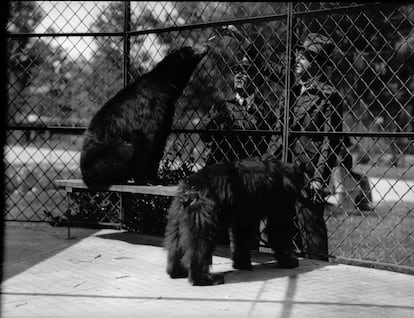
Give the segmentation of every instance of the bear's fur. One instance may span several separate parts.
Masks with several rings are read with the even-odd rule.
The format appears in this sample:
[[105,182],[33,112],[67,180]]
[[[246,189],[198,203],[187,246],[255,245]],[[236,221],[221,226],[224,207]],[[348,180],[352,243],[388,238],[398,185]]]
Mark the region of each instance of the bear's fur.
[[145,183],[156,178],[159,163],[162,157],[167,138],[171,128],[175,107],[175,103],[181,95],[197,65],[207,52],[207,47],[198,48],[184,47],[169,54],[148,73],[141,76],[110,99],[93,117],[84,136],[83,148],[81,152],[80,165],[83,180],[88,187],[96,186],[105,187],[118,183],[124,183],[133,178],[136,183]]
[[213,275],[209,273],[209,267],[219,231],[222,227],[230,229],[230,236],[233,265],[234,269],[251,269],[250,250],[249,241],[257,230],[259,222],[262,218],[267,218],[267,230],[268,240],[279,266],[283,268],[290,268],[298,266],[298,261],[293,252],[293,237],[296,232],[294,220],[296,214],[295,203],[303,187],[304,179],[303,168],[276,160],[262,161],[254,159],[247,159],[230,163],[220,163],[207,166],[179,182],[177,195],[173,200],[169,209],[164,243],[168,254],[167,267],[167,273],[173,278],[188,277],[190,282],[194,285],[208,285],[224,283],[223,275]]

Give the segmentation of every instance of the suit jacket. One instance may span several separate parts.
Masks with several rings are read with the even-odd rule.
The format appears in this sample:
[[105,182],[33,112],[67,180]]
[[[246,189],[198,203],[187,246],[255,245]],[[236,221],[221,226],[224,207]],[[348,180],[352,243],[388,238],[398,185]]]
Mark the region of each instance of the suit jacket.
[[292,143],[289,147],[295,160],[304,166],[312,179],[315,179],[327,184],[331,171],[337,162],[342,143],[340,137],[333,135],[329,136],[330,132],[338,132],[342,131],[342,124],[343,114],[342,99],[336,90],[330,85],[324,82],[314,80],[304,85],[295,85],[292,89],[292,102],[290,118],[293,131],[316,132],[321,132],[326,133],[329,135],[320,136],[305,135],[292,138]]
[[232,134],[231,130],[271,130],[275,128],[276,120],[276,116],[271,109],[268,104],[256,97],[252,97],[252,100],[248,100],[243,106],[243,101],[233,98],[220,101],[214,104],[209,114],[210,119],[206,125],[206,129],[219,130],[224,130],[230,134],[222,135],[201,135],[203,142],[212,142],[211,147],[211,153],[208,162],[221,162],[232,161],[252,157],[262,158],[267,152],[271,136],[267,136],[240,134]]

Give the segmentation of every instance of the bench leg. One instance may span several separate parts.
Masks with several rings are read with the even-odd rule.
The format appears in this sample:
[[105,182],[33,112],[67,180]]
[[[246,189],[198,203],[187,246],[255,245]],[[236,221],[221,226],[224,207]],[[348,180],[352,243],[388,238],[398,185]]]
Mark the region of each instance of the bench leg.
[[119,209],[119,219],[120,223],[118,229],[121,230],[124,228],[125,222],[125,217],[124,200],[124,195],[122,194],[120,194]]
[[67,225],[67,239],[71,239],[72,238],[71,236],[70,219],[71,215],[70,200],[70,194],[69,191],[66,195],[67,206],[67,210],[66,210],[65,214]]
[[121,193],[120,196],[120,205],[119,209],[120,213],[119,220],[120,218],[120,229],[127,229],[128,225],[129,225],[131,220],[130,221],[131,215],[130,216],[131,210],[131,206],[133,198],[133,195],[130,193]]

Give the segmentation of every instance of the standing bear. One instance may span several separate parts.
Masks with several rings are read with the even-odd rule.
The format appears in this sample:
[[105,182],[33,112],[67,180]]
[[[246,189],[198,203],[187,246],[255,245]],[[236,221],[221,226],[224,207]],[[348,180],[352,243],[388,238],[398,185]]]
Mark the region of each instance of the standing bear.
[[294,221],[296,214],[295,204],[303,189],[304,183],[303,167],[275,160],[261,161],[253,158],[238,161],[212,164],[181,180],[178,186],[178,193],[174,198],[169,209],[164,243],[167,251],[167,272],[171,278],[188,278],[193,285],[212,285],[224,283],[224,276],[220,274],[210,274],[209,268],[220,228],[229,229],[233,264],[233,268],[248,270],[252,269],[249,243],[257,229],[261,219],[267,218],[267,232],[269,243],[280,268],[293,268],[298,266],[298,261],[294,253],[293,237],[296,232]]
[[108,187],[113,184],[124,183],[133,178],[136,183],[145,183],[156,178],[159,163],[162,157],[167,138],[171,128],[175,107],[175,103],[182,93],[195,69],[207,52],[207,46],[203,47],[184,47],[169,54],[148,73],[144,74],[119,92],[107,102],[103,106],[93,117],[85,134],[80,160],[80,166],[83,180],[88,187]]

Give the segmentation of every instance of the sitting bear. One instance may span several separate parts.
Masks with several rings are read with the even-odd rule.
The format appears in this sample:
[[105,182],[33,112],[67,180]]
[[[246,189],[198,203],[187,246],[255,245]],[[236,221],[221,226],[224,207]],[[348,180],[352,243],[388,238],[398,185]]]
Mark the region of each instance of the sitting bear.
[[167,271],[171,278],[179,278],[188,277],[192,285],[210,285],[224,283],[223,275],[213,275],[208,272],[220,227],[229,228],[233,265],[235,269],[251,269],[249,241],[254,234],[261,219],[267,218],[267,233],[270,247],[272,248],[279,267],[284,268],[298,267],[298,261],[294,253],[293,237],[296,231],[293,219],[296,215],[295,203],[304,186],[304,173],[302,167],[276,160],[262,161],[255,159],[247,159],[230,163],[219,163],[207,166],[180,181],[177,194],[169,207],[164,244],[168,254]]
[[103,106],[93,117],[85,134],[80,160],[80,166],[83,180],[88,187],[96,186],[105,187],[118,183],[124,183],[133,178],[136,183],[145,183],[156,178],[159,163],[162,157],[167,138],[171,128],[175,107],[175,103],[181,95],[197,65],[206,54],[208,49],[207,46],[198,48],[184,47],[169,54],[148,73],[141,76],[119,92],[107,102]]

